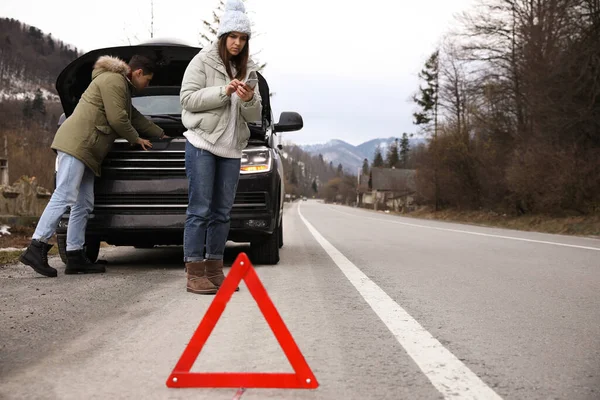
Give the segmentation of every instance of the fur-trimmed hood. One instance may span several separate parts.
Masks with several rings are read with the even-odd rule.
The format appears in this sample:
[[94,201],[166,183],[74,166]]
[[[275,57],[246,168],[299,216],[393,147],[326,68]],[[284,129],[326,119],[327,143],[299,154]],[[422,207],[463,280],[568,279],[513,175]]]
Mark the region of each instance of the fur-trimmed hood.
[[92,79],[94,79],[101,74],[105,72],[109,72],[118,73],[126,76],[130,73],[130,68],[127,63],[120,59],[116,57],[110,56],[100,56],[95,64],[92,75]]

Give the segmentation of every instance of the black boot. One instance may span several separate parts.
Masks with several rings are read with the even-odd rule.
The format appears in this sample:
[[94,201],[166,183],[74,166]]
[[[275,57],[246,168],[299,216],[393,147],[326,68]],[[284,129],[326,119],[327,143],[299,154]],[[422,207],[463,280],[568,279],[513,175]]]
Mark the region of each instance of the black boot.
[[57,270],[49,266],[48,261],[48,251],[54,246],[33,239],[32,241],[26,250],[21,255],[19,259],[20,262],[33,268],[36,272],[47,277],[57,277]]
[[81,274],[92,273],[104,273],[106,270],[104,266],[92,263],[87,257],[85,250],[77,250],[75,251],[67,251],[67,264],[65,270],[65,274],[76,274],[83,273]]

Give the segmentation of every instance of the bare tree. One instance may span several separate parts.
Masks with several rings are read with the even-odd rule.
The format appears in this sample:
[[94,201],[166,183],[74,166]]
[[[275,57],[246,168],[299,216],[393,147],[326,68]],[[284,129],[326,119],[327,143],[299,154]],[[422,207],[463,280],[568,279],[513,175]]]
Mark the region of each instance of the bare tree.
[[[594,177],[600,174],[600,82],[597,78],[600,68],[600,0],[482,0],[477,8],[461,17],[463,28],[440,50],[439,91],[439,141],[419,156],[420,183],[425,186],[429,176],[439,180],[441,200],[448,205],[501,207],[522,212],[550,212],[570,209],[584,213],[599,209],[600,181]],[[437,164],[440,172],[439,177],[435,173]]]

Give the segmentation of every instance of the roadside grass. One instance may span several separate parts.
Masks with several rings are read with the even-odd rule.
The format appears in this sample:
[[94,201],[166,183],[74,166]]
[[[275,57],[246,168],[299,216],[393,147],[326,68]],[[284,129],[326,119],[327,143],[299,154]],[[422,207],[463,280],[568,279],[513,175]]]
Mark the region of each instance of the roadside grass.
[[584,216],[564,216],[534,215],[512,216],[491,211],[471,211],[445,210],[434,212],[428,208],[422,208],[413,212],[399,215],[423,219],[436,220],[469,224],[483,226],[504,228],[517,230],[567,235],[600,237],[600,215]]

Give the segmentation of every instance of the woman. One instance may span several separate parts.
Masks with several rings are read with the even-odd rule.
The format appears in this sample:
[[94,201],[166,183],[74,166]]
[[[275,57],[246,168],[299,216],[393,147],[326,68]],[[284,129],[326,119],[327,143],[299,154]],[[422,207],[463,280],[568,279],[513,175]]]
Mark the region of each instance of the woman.
[[218,40],[195,56],[188,66],[183,78],[180,98],[183,109],[182,122],[188,130],[184,135],[187,139],[185,161],[188,180],[189,198],[184,236],[184,260],[187,272],[187,291],[198,294],[215,294],[224,280],[223,267],[223,255],[230,225],[230,216],[239,178],[242,149],[246,147],[250,134],[247,122],[260,121],[262,112],[261,100],[257,85],[246,84],[248,78],[256,76],[257,65],[249,59],[250,22],[245,12],[245,8],[241,0],[228,0],[217,32]]

